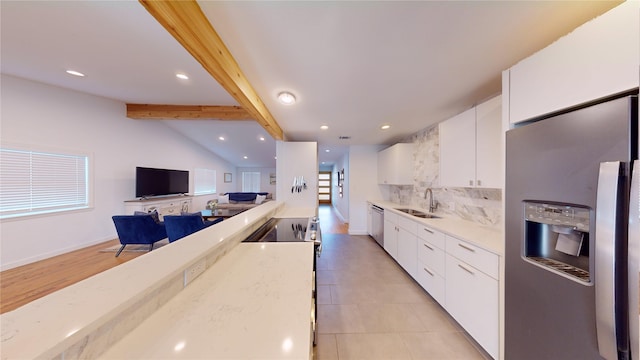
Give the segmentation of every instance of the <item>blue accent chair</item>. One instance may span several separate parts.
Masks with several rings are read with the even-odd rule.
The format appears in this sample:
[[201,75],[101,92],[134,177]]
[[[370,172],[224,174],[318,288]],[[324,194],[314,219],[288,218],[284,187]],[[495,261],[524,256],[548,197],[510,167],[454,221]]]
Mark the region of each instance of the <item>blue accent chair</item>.
[[173,242],[191,234],[213,225],[223,220],[221,217],[212,221],[204,221],[200,213],[195,214],[173,215],[164,216],[164,221],[169,241],[169,242]]
[[167,238],[167,234],[164,223],[157,223],[151,215],[117,215],[112,217],[122,247],[116,253],[116,258],[123,251],[126,245],[133,244],[150,244],[149,252],[153,249],[154,243]]

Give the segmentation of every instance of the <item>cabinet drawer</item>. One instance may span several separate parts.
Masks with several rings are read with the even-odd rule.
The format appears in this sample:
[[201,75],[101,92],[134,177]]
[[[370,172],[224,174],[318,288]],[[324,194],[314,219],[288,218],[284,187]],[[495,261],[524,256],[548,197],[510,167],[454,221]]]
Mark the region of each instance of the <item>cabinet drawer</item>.
[[447,235],[446,238],[446,252],[465,262],[495,279],[499,279],[499,259],[497,255],[480,248],[467,242]]
[[422,224],[418,224],[417,234],[421,239],[425,240],[439,248],[445,250],[445,234],[442,233],[427,226]]
[[418,245],[418,260],[430,268],[431,271],[435,271],[438,275],[445,276],[445,252],[427,241],[420,239]]
[[415,221],[404,216],[398,216],[397,222],[398,226],[404,229],[410,233],[416,235],[417,231],[417,227],[418,225]]
[[445,307],[445,279],[441,276],[436,273],[433,269],[422,262],[418,261],[417,268],[417,275],[416,279],[421,286],[440,304]]

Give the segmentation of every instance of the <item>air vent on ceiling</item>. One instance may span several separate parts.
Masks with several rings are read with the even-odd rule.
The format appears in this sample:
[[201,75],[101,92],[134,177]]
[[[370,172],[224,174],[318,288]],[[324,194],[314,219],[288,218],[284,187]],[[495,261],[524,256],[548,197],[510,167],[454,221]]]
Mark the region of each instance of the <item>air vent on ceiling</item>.
[[351,138],[351,136],[339,136],[339,139],[342,140],[347,140]]

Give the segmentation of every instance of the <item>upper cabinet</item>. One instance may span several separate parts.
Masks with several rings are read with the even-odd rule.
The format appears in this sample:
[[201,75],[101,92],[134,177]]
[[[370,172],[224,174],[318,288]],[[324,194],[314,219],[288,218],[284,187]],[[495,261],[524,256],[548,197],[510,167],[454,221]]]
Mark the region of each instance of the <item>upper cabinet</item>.
[[413,160],[415,149],[415,144],[411,143],[399,143],[383,150],[378,153],[378,184],[401,185],[413,185]]
[[440,185],[443,187],[471,187],[475,185],[475,175],[476,132],[476,108],[474,107],[439,124],[440,150]]
[[541,116],[573,106],[635,88],[639,86],[638,70],[640,63],[640,20],[638,16],[640,1],[628,1],[579,27],[572,32],[505,71],[503,76],[508,76],[509,96],[509,122],[516,123]]
[[440,185],[444,187],[469,187],[502,188],[503,184],[502,174],[501,135],[501,96],[497,96],[481,104],[439,124],[440,148]]
[[502,188],[504,183],[503,176],[503,157],[501,149],[502,143],[502,97],[498,96],[476,106],[476,186],[487,188]]

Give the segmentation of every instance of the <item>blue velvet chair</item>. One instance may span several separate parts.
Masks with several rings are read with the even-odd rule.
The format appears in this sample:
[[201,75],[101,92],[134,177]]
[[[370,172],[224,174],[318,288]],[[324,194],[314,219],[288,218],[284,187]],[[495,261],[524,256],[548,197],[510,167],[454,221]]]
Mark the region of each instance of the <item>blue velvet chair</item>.
[[112,217],[122,247],[116,253],[116,258],[123,251],[126,245],[133,244],[150,244],[149,252],[153,249],[154,243],[163,239],[168,238],[164,223],[159,223],[150,215],[117,215]]
[[213,225],[223,220],[221,217],[212,221],[204,221],[200,213],[195,214],[173,215],[164,216],[164,221],[169,241],[169,242],[173,242],[191,234]]

